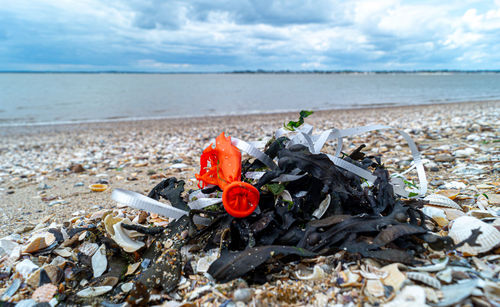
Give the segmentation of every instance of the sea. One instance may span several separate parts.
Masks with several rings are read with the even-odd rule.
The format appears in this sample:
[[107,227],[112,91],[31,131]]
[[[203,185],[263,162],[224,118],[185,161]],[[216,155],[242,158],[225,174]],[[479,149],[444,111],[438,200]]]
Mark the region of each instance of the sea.
[[359,108],[366,107],[397,106],[474,101],[500,100],[500,73],[362,73],[336,74],[317,73],[233,73],[199,74],[91,73],[0,73],[0,127],[13,126],[76,123],[171,118],[280,112],[287,111]]

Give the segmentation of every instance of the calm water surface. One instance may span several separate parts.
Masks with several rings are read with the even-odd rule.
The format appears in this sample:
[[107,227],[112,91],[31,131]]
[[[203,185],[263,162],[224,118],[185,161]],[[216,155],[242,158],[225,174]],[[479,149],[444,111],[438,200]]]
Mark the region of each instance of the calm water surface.
[[477,100],[491,100],[500,99],[500,74],[367,74],[229,74],[23,74],[0,73],[0,126],[26,124],[101,121],[125,119],[180,117],[284,111],[306,109],[321,109],[352,108],[376,105],[406,105]]

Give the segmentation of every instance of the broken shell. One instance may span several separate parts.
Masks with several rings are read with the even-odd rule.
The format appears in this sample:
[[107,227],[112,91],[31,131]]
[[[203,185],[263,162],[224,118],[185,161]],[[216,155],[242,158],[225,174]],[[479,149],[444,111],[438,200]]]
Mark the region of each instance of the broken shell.
[[56,240],[54,234],[48,232],[46,233],[40,234],[32,238],[24,248],[22,251],[24,253],[32,253],[38,251],[47,247],[53,244]]
[[482,287],[484,291],[485,296],[491,301],[494,302],[499,302],[500,300],[500,286],[498,283],[487,281],[485,281],[483,286]]
[[453,200],[459,195],[460,191],[460,190],[451,189],[448,189],[444,190],[440,190],[436,192],[436,194],[442,195],[449,198],[449,199]]
[[124,276],[131,275],[138,269],[141,264],[141,262],[136,262],[138,263],[131,264],[128,266],[127,271]]
[[104,225],[107,232],[112,236],[114,236],[115,232],[114,233],[113,225],[123,220],[123,218],[119,217],[113,216],[113,214],[107,214],[104,220]]
[[342,287],[360,286],[362,285],[358,282],[361,280],[361,276],[348,270],[347,269],[347,273],[341,272],[340,271],[340,276],[344,281],[345,282],[340,285]]
[[446,267],[448,263],[449,259],[447,256],[445,259],[433,265],[426,266],[420,267],[410,267],[410,269],[417,271],[433,272],[440,271],[446,268]]
[[50,302],[51,300],[57,292],[58,290],[57,286],[53,285],[49,283],[42,286],[38,288],[34,291],[31,298],[38,302]]
[[80,252],[87,256],[92,257],[95,253],[99,247],[99,245],[95,243],[83,242],[85,243],[81,244],[79,248]]
[[92,257],[92,266],[94,277],[95,278],[100,277],[106,270],[107,266],[106,249],[104,244],[102,244]]
[[329,206],[331,201],[331,197],[330,194],[327,194],[326,198],[322,201],[318,207],[313,213],[312,215],[317,218],[320,219],[324,214],[327,210]]
[[406,277],[399,269],[400,267],[404,267],[405,266],[399,263],[394,263],[389,265],[388,265],[381,268],[381,270],[386,272],[388,274],[387,275],[382,281],[384,285],[391,286],[396,292],[399,291],[402,285],[406,279]]
[[478,231],[482,232],[476,238],[475,242],[477,246],[472,246],[467,243],[457,248],[457,250],[465,254],[471,255],[475,255],[486,252],[492,249],[496,246],[500,244],[500,231],[493,226],[473,217],[467,216],[462,216],[452,222],[449,235],[453,240],[456,245],[468,239],[473,235],[473,231]]
[[461,207],[455,202],[449,198],[445,196],[437,194],[432,194],[425,197],[424,200],[429,202],[430,204],[438,206],[452,208],[457,209],[461,209]]
[[384,287],[382,283],[379,279],[369,279],[366,281],[365,292],[366,294],[371,296],[378,297],[382,297],[384,294]]
[[408,285],[390,302],[383,307],[389,307],[412,306],[429,306],[425,304],[426,300],[426,294],[424,288],[419,286],[413,285]]
[[496,216],[487,210],[469,210],[466,215],[474,217],[480,219],[491,217],[495,217]]
[[17,272],[22,275],[25,279],[34,271],[39,268],[39,267],[30,260],[28,259],[24,259],[24,260],[20,262],[15,266],[16,272]]
[[70,257],[74,254],[71,252],[71,248],[66,247],[64,248],[58,248],[53,251],[55,254],[66,258]]
[[452,275],[453,271],[452,268],[448,268],[436,274],[436,277],[440,280],[446,283],[450,283],[452,280]]
[[202,257],[197,261],[196,268],[196,273],[206,273],[211,264],[218,258],[218,249],[213,249],[208,251],[206,256]]
[[407,272],[406,274],[407,278],[412,279],[410,280],[418,281],[435,288],[440,290],[441,286],[440,281],[433,277],[428,274],[424,273],[411,272]]
[[300,275],[297,271],[296,274],[295,274],[298,279],[305,280],[318,280],[322,279],[326,277],[326,273],[325,272],[321,267],[320,265],[315,265],[311,274],[305,275]]
[[113,225],[114,232],[115,234],[112,238],[123,250],[130,253],[138,250],[143,247],[145,243],[141,241],[133,240],[130,238],[121,226],[123,222],[124,221],[121,221]]
[[47,274],[47,275],[53,284],[58,284],[63,278],[64,273],[63,272],[60,268],[54,265],[47,265],[42,268]]
[[450,306],[460,302],[464,299],[470,296],[475,289],[477,284],[477,280],[468,279],[470,280],[465,280],[455,284],[447,286],[443,286],[441,290],[443,296],[443,300],[436,305],[438,306]]
[[90,287],[82,290],[75,294],[78,296],[81,297],[94,297],[99,296],[108,292],[112,290],[113,287],[111,286],[102,286],[100,287]]

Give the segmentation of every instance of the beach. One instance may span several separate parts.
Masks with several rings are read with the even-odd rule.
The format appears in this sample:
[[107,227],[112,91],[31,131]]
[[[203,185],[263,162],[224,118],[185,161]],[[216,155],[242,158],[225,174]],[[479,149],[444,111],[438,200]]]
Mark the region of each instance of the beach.
[[[58,224],[105,209],[114,209],[118,205],[111,198],[112,189],[121,188],[145,194],[165,178],[174,177],[186,181],[186,190],[198,188],[194,175],[199,171],[199,158],[202,151],[221,132],[248,141],[258,141],[269,137],[286,122],[298,119],[297,112],[271,114],[217,117],[199,117],[176,119],[111,122],[65,125],[4,127],[0,129],[0,222],[3,226],[0,230],[0,237],[14,232],[22,234],[51,223]],[[340,129],[373,124],[382,124],[406,131],[417,144],[424,161],[430,194],[442,190],[457,190],[460,205],[473,205],[479,194],[487,195],[489,204],[498,211],[500,204],[500,101],[488,101],[401,107],[389,107],[318,111],[305,120],[314,127],[316,132],[334,128]],[[344,139],[344,151],[348,153],[363,143],[368,154],[379,155],[390,173],[402,172],[410,165],[412,157],[405,140],[395,131],[386,130]],[[104,192],[94,192],[88,186],[96,183],[105,183],[108,187]],[[333,153],[336,146],[334,142],[324,147],[324,152]],[[409,172],[405,178],[418,182],[416,172]],[[318,291],[313,288],[302,293],[314,297]],[[291,302],[299,304],[299,300]]]
[[[146,194],[164,178],[173,176],[186,181],[186,189],[197,189],[194,173],[199,172],[199,156],[210,141],[222,132],[247,141],[254,141],[270,136],[288,120],[297,120],[298,114],[292,112],[274,114],[123,122],[2,128],[1,133],[0,179],[2,236],[27,224],[36,225],[40,219],[53,215],[53,221],[61,222],[70,218],[74,212],[90,212],[99,208],[110,208],[116,205],[109,197],[113,188],[123,188]],[[420,147],[423,157],[437,164],[438,172],[426,171],[432,189],[439,187],[432,184],[433,180],[449,182],[458,180],[466,182],[468,187],[473,190],[473,185],[498,182],[499,144],[499,135],[500,101],[422,106],[323,111],[317,112],[305,121],[319,130],[374,124],[384,124],[408,131]],[[411,156],[405,143],[397,133],[386,131],[379,134],[365,134],[344,143],[351,149],[364,143],[383,156],[383,161],[391,168],[403,170]],[[462,164],[479,166],[485,169],[482,173],[464,174],[453,172],[454,168]],[[104,180],[110,184],[106,192],[92,192],[88,185]],[[454,151],[473,147],[471,156],[458,158],[452,155]],[[74,172],[68,169],[77,163],[83,166],[84,172]],[[444,160],[451,161],[435,161],[436,156]],[[334,146],[326,146],[326,150],[332,150]]]

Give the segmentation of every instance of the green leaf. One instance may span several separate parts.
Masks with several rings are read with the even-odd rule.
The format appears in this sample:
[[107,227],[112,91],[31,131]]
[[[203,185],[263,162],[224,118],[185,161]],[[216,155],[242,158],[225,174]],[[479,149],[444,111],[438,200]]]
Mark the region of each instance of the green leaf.
[[266,186],[270,192],[272,192],[275,196],[280,194],[285,190],[285,186],[281,184],[277,183],[270,183],[272,184],[267,184]]
[[289,130],[291,131],[295,131],[295,128],[297,128],[301,126],[304,122],[304,118],[305,118],[314,113],[313,111],[302,110],[299,114],[299,120],[297,121],[289,121],[288,124],[284,124],[284,128]]

